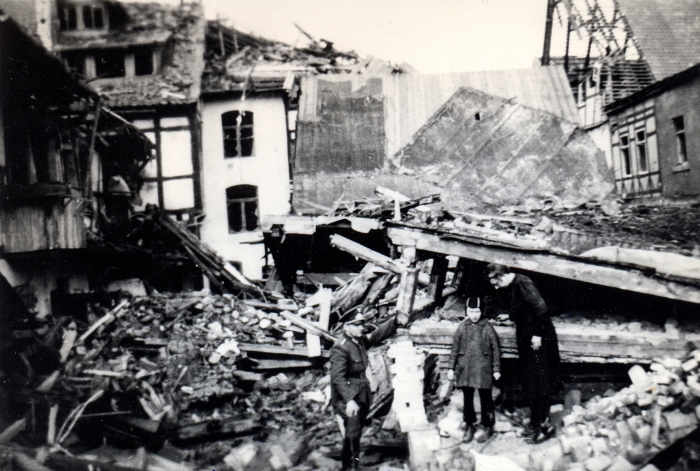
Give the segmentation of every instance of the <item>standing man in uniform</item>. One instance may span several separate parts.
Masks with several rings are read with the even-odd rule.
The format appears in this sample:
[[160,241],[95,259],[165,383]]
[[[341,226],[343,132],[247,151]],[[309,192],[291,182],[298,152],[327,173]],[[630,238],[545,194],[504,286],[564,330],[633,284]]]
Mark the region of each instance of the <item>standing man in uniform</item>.
[[360,440],[363,426],[369,412],[371,401],[369,382],[365,374],[368,364],[367,348],[376,345],[395,332],[396,323],[395,318],[390,319],[369,335],[365,335],[361,323],[363,319],[359,318],[344,324],[343,334],[334,345],[330,352],[331,402],[337,414],[342,417],[344,426],[344,437],[342,453],[342,462],[343,470],[358,469],[360,461]]
[[550,398],[561,386],[559,367],[560,359],[557,336],[545,302],[530,278],[524,275],[511,273],[508,267],[494,263],[487,265],[487,275],[491,284],[497,289],[504,289],[510,291],[510,317],[516,328],[516,339],[525,395],[531,409],[531,418],[529,426],[522,435],[538,442],[543,441],[553,434],[554,430],[549,423],[548,417]]

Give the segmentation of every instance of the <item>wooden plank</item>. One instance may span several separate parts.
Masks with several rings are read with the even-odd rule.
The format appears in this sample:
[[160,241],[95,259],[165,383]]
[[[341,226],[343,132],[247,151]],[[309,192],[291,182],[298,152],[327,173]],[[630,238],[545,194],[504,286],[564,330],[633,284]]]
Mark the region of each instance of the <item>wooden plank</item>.
[[3,431],[0,435],[0,444],[4,444],[10,442],[14,437],[25,429],[26,422],[26,418],[23,418],[16,421]]
[[93,324],[91,326],[86,332],[82,334],[78,340],[79,344],[84,342],[87,338],[101,326],[107,324],[111,322],[115,319],[115,315],[124,307],[129,304],[129,300],[122,300],[117,306]]
[[[239,349],[244,352],[253,353],[274,355],[296,357],[306,357],[307,353],[306,349],[299,348],[297,349],[290,349],[284,346],[276,345],[248,344],[238,344]],[[329,351],[322,351],[320,355],[328,359],[329,355]]]
[[242,303],[255,308],[262,309],[277,311],[283,311],[285,310],[290,311],[294,311],[298,310],[298,307],[289,305],[284,305],[284,306],[272,303],[268,303],[260,301],[254,300],[242,300]]
[[514,268],[615,288],[672,299],[700,304],[700,288],[684,285],[679,283],[654,279],[635,271],[581,262],[554,255],[533,253],[471,243],[464,241],[445,240],[434,234],[395,228],[388,228],[388,235],[394,244],[399,245],[413,246],[420,250],[457,256],[474,260],[499,263]]
[[206,439],[215,437],[217,438],[223,435],[230,436],[246,435],[258,431],[261,427],[255,420],[249,419],[230,419],[210,420],[182,426],[176,429],[173,438],[176,440],[185,441],[201,439]]
[[362,245],[335,233],[330,238],[331,245],[383,268],[400,275],[406,268],[389,257],[367,248]]
[[[661,332],[636,332],[583,329],[579,326],[571,325],[564,326],[555,324],[562,361],[596,363],[613,361],[617,363],[651,363],[654,358],[665,357],[679,358],[687,354],[687,342],[699,343],[700,334],[687,334],[681,338]],[[439,349],[441,354],[448,354],[458,322],[438,322],[427,320],[415,322],[410,329],[411,340],[417,345],[431,346]],[[498,335],[503,358],[517,358],[517,349],[514,326],[494,326]]]
[[320,365],[310,360],[281,360],[255,359],[256,363],[254,367],[255,371],[281,370],[294,369],[320,367]]
[[296,325],[306,330],[317,334],[322,336],[330,341],[335,342],[336,338],[327,331],[300,317],[295,315],[288,311],[283,311],[279,313],[281,315]]

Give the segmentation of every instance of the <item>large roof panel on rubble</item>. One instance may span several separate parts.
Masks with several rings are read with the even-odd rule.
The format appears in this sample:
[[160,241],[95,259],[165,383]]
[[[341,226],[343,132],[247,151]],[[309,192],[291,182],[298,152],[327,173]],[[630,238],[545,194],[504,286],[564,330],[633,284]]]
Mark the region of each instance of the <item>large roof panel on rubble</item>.
[[700,62],[700,0],[619,0],[620,8],[641,48],[644,57],[650,66],[656,80],[661,80]]
[[127,12],[129,19],[128,26],[120,31],[107,33],[103,36],[84,38],[74,38],[67,39],[65,34],[59,38],[58,49],[77,49],[85,49],[131,45],[161,43],[167,40],[172,46],[171,52],[158,73],[151,76],[117,79],[100,79],[90,82],[96,90],[107,97],[109,106],[116,108],[191,103],[198,100],[203,66],[205,20],[201,4],[183,4],[176,6],[153,3],[136,4],[132,3],[121,3]]
[[[415,73],[384,75],[379,92],[385,100],[385,107],[386,156],[391,157],[410,142],[414,135],[439,108],[461,87],[468,87],[524,105],[534,109],[546,112],[572,123],[579,123],[577,109],[566,74],[561,66],[550,66],[522,69],[441,74],[425,74]],[[305,77],[302,83],[302,93],[299,103],[299,121],[318,122],[322,95],[332,88],[343,88],[341,84],[348,82],[346,88],[353,91],[361,90],[370,79],[377,79],[366,75],[327,75],[316,77]],[[373,94],[377,94],[377,87],[367,87]],[[336,86],[321,86],[322,81]]]
[[550,195],[564,195],[568,198],[596,199],[605,197],[613,188],[612,177],[603,160],[602,154],[588,137],[573,124],[556,116],[463,86],[433,116],[414,137],[414,141],[402,150],[401,164],[415,170],[419,178],[429,178],[452,197],[443,199],[458,207],[465,200],[480,199],[490,204],[500,205],[520,201],[528,197]]

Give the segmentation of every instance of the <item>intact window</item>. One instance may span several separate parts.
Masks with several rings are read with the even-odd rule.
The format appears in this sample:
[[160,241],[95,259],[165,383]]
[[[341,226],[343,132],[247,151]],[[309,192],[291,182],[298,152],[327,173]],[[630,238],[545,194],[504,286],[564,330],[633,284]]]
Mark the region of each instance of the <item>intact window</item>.
[[258,202],[257,187],[252,185],[239,185],[230,187],[226,189],[226,194],[228,217],[229,233],[237,233],[243,231],[251,231],[259,227],[258,220]]
[[223,134],[224,157],[228,158],[253,156],[253,113],[249,111],[231,111],[222,114],[221,118]]
[[677,158],[679,165],[688,161],[687,152],[685,131],[684,124],[684,120],[683,115],[672,119],[676,137],[677,151]]
[[644,130],[637,130],[636,133],[636,147],[638,160],[638,164],[639,172],[648,172],[647,144],[646,139],[646,135]]
[[629,137],[625,135],[620,135],[620,149],[622,160],[623,171],[625,175],[631,175],[631,163],[629,143]]
[[102,51],[94,55],[95,63],[96,76],[102,78],[125,77],[125,63],[123,51]]
[[83,24],[86,29],[102,29],[104,26],[103,13],[102,8],[85,5],[82,10],[83,16]]

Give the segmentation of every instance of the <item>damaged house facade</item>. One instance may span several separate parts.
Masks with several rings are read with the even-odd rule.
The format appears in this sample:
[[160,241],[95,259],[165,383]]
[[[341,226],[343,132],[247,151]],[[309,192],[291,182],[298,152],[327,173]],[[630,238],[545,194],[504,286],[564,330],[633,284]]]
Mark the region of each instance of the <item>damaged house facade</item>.
[[[684,104],[690,85],[675,85],[693,74],[688,69],[699,62],[697,39],[700,4],[694,1],[675,3],[659,1],[643,2],[619,0],[587,2],[549,2],[550,20],[566,32],[559,40],[557,51],[565,43],[564,57],[550,58],[547,38],[551,39],[552,27],[546,35],[543,62],[550,61],[565,65],[574,94],[578,102],[583,126],[605,153],[609,163],[614,168],[616,185],[620,194],[635,197],[684,197],[698,194],[697,178],[693,176],[693,155],[688,153],[685,138],[693,134],[694,122]],[[568,48],[577,39],[588,42],[586,57],[578,56]],[[659,92],[672,88],[676,91]]]
[[10,17],[4,16],[1,23],[2,33],[2,135],[2,199],[1,222],[2,246],[1,273],[23,298],[26,305],[41,316],[48,316],[52,307],[52,293],[65,294],[88,291],[100,283],[97,264],[92,265],[85,259],[91,234],[101,231],[109,232],[128,219],[130,199],[138,190],[138,169],[150,160],[150,146],[141,133],[123,119],[102,106],[98,93],[77,81],[59,60],[32,38]]

